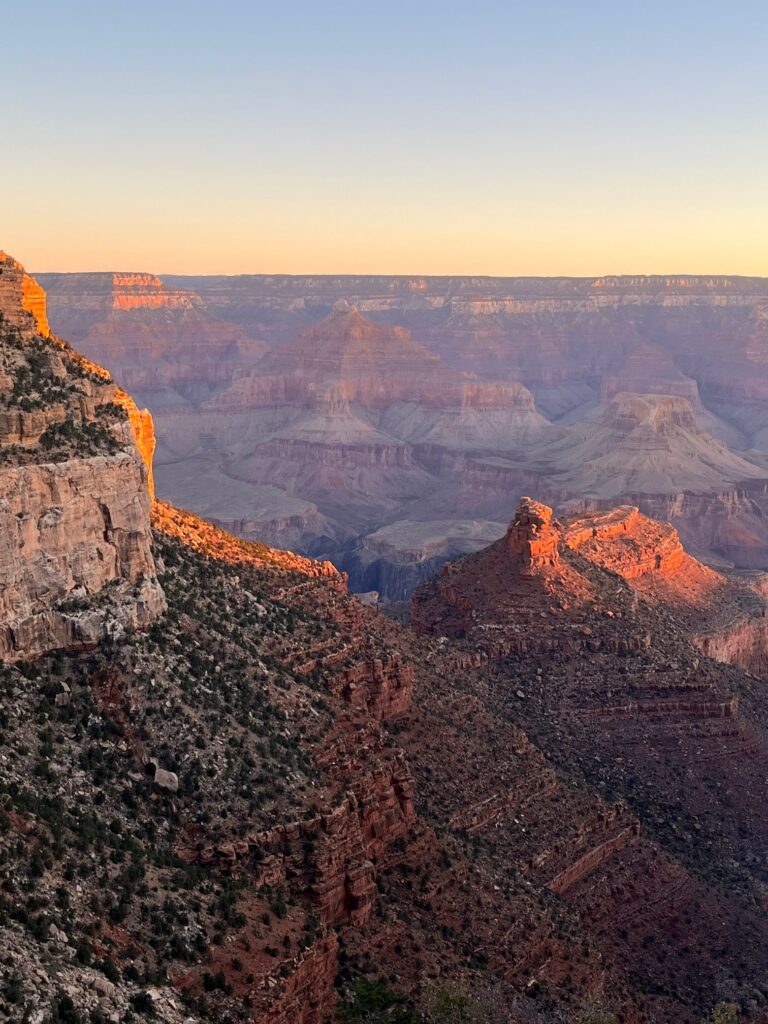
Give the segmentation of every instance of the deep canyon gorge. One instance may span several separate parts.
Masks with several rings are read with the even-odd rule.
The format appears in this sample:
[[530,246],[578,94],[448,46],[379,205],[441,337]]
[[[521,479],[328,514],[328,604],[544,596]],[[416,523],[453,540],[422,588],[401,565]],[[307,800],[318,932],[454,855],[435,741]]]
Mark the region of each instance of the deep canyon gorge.
[[628,503],[676,526],[689,550],[715,564],[748,569],[768,568],[768,377],[768,280],[736,277],[472,278],[347,277],[182,277],[116,273],[39,275],[49,295],[48,315],[55,330],[109,370],[154,416],[158,441],[156,468],[159,494],[240,534],[334,561],[358,592],[375,591],[386,601],[404,600],[448,558],[478,549],[500,536],[519,496],[532,492],[564,514]]
[[[460,993],[474,1020],[515,1024],[702,1024],[716,1004],[733,1004],[750,1024],[768,1021],[768,701],[766,700],[766,583],[760,565],[760,402],[747,364],[759,358],[754,303],[744,315],[743,379],[734,373],[729,422],[706,406],[690,385],[640,392],[569,364],[561,329],[536,330],[560,343],[559,369],[488,380],[415,340],[416,328],[369,319],[362,294],[354,304],[331,297],[330,310],[279,308],[257,331],[222,283],[232,319],[224,323],[212,302],[149,277],[92,278],[83,356],[59,337],[66,292],[76,285],[72,317],[84,324],[82,276],[45,282],[58,297],[47,312],[44,290],[11,257],[0,259],[0,1009],[12,1021],[327,1024],[362,1019],[365,997],[389,1007],[389,1019],[442,1020],[433,1014],[435,993]],[[349,594],[349,580],[332,562],[248,538],[263,522],[249,513],[260,488],[293,488],[304,511],[271,519],[273,532],[295,530],[304,547],[376,524],[377,549],[401,591],[414,589],[410,627]],[[174,506],[167,489],[170,467],[213,467],[218,523]],[[545,456],[562,459],[559,479],[565,496],[582,458],[590,493],[542,501],[555,487]],[[405,508],[425,554],[408,561],[396,545]],[[595,403],[595,418],[554,419],[552,402]],[[725,316],[701,281],[692,292],[701,320]],[[659,484],[684,455],[684,488],[674,497]],[[242,487],[238,522],[228,521],[226,486]],[[701,563],[682,542],[686,534],[720,557]],[[99,344],[112,351],[115,379],[97,361]],[[154,419],[157,422],[157,497],[153,490]],[[607,344],[595,325],[595,366]],[[603,308],[602,285],[584,312]]]

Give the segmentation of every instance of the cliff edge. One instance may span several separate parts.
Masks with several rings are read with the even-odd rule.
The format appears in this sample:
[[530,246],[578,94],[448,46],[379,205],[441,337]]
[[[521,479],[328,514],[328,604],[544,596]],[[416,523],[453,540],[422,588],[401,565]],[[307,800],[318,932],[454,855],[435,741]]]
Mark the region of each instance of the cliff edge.
[[127,629],[148,627],[166,609],[152,551],[150,513],[152,494],[151,462],[154,445],[151,416],[116,386],[107,372],[86,360],[49,332],[43,288],[11,257],[0,253],[0,622],[0,659],[8,662],[35,658],[53,649],[87,647]]

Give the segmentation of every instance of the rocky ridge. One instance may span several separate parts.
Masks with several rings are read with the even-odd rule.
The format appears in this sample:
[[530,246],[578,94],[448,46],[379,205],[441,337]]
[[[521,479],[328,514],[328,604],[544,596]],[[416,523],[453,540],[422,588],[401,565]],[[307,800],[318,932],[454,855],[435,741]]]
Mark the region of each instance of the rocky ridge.
[[202,299],[193,290],[171,287],[155,275],[143,273],[94,273],[77,275],[41,274],[57,330],[96,363],[108,367],[117,379],[153,411],[199,403],[227,385],[262,356],[267,346],[256,337],[250,337],[234,324],[210,316]]

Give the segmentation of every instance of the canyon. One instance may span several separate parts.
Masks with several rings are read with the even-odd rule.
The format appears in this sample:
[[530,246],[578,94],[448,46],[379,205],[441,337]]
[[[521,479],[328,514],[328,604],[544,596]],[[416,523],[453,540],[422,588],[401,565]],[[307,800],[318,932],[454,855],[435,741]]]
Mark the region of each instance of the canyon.
[[[491,528],[450,526],[464,554],[424,581],[415,570],[411,629],[349,594],[349,578],[332,563],[240,536],[163,500],[152,492],[153,420],[99,367],[49,331],[43,290],[7,256],[0,263],[0,515],[4,517],[0,586],[0,1013],[11,1019],[125,1020],[131,1016],[174,1024],[323,1024],[361,1012],[361,981],[424,1020],[435,985],[459,985],[480,1022],[584,1024],[588,1020],[701,1024],[718,1002],[733,1002],[750,1024],[768,1021],[767,704],[764,692],[766,583],[761,573],[703,565],[687,551],[674,525],[649,518],[636,502],[557,513],[543,501],[515,496]],[[345,506],[364,525],[369,470],[385,471],[393,493],[419,493],[424,471],[409,447],[383,426],[406,394],[411,430],[469,402],[472,434],[504,430],[533,445],[543,425],[526,386],[476,380],[429,352],[402,329],[372,324],[359,310],[336,302],[326,318],[296,334],[316,355],[311,374],[276,352],[264,355],[265,374],[240,373],[203,403],[222,432],[247,425],[258,392],[263,421],[295,416],[302,429],[231,451],[226,477],[250,485],[287,464],[323,498],[315,520]],[[690,394],[625,400],[617,390],[606,429],[688,437],[702,472],[726,472],[734,453],[701,445]],[[433,511],[414,521],[414,537],[435,569],[450,553]],[[362,401],[382,414],[364,446],[350,441]],[[402,359],[384,385],[368,371],[394,345]],[[369,550],[383,559],[403,539],[381,527]],[[432,466],[458,453],[430,442]],[[468,507],[482,478],[477,469],[463,496]],[[164,289],[153,279],[129,288]]]
[[116,273],[41,275],[53,327],[108,370],[153,413],[158,440],[156,468],[159,494],[242,535],[331,560],[349,574],[353,590],[378,593],[383,602],[401,602],[445,560],[500,536],[511,507],[523,493],[535,493],[564,515],[631,502],[650,516],[672,522],[690,551],[714,564],[751,571],[768,568],[768,419],[764,411],[768,388],[768,280],[730,277],[471,278],[257,276],[209,277]]

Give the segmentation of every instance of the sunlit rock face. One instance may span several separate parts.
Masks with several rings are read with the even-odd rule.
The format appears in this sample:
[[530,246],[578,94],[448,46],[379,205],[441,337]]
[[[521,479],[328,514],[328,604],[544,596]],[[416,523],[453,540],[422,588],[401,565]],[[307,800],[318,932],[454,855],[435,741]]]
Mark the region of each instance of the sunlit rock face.
[[154,475],[153,464],[156,441],[152,416],[148,409],[139,409],[134,400],[129,394],[121,389],[117,389],[113,400],[126,411],[133,434],[134,442],[145,467],[147,476],[147,487],[150,498],[154,500],[155,494]]
[[48,332],[44,291],[16,262],[7,257],[0,264],[0,556],[0,658],[10,661],[38,656],[51,649],[85,647],[130,628],[146,628],[164,611],[164,597],[156,578],[149,514],[151,498],[153,437],[151,416],[116,386],[106,371],[84,359]]
[[0,310],[6,322],[14,325],[26,333],[33,330],[45,338],[51,333],[47,318],[45,292],[35,279],[25,272],[24,268],[8,254],[0,251]]
[[685,550],[677,532],[669,523],[657,521],[642,514],[635,506],[621,506],[612,510],[593,512],[565,519],[562,525],[564,543],[571,549],[618,574],[642,597],[666,608],[689,629],[697,646],[712,658],[739,666],[760,675],[768,673],[768,619],[766,615],[766,596],[768,592],[768,574],[720,572],[696,560]]
[[560,539],[560,532],[553,523],[553,510],[546,506],[527,497],[522,497],[514,517],[507,531],[506,540],[508,551],[514,563],[520,566],[520,570],[523,575],[533,574],[537,569],[557,566],[559,561],[558,546]]

